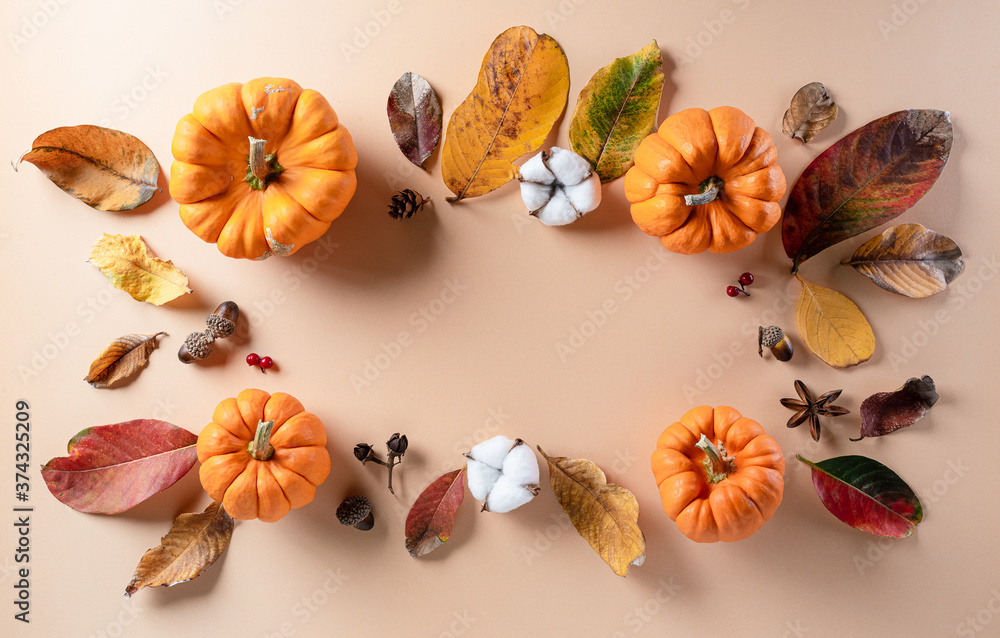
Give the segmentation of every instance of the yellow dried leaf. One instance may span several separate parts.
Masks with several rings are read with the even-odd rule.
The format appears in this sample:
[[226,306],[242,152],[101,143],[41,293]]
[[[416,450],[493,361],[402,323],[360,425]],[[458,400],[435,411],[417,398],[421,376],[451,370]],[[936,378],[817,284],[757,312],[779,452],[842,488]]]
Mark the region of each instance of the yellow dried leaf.
[[496,38],[484,58],[475,88],[450,117],[442,150],[442,177],[455,196],[447,199],[452,202],[485,194],[512,180],[517,173],[513,160],[539,149],[566,105],[569,87],[569,69],[565,54],[557,42],[546,34],[538,35],[531,27],[521,26],[508,29]]
[[619,485],[607,483],[605,473],[590,460],[550,457],[538,446],[539,451],[548,462],[550,483],[557,499],[580,534],[612,569],[617,575],[626,576],[629,565],[639,566],[644,562],[646,544],[644,536],[637,523],[639,513],[638,502],[630,491]]
[[156,346],[156,337],[167,333],[161,332],[152,335],[130,334],[117,338],[108,344],[91,364],[88,374],[84,380],[96,388],[105,388],[117,381],[128,377],[136,373],[147,363],[149,355]]
[[234,521],[219,502],[214,502],[202,513],[188,513],[179,515],[167,535],[162,538],[160,546],[148,550],[140,560],[132,579],[126,588],[125,597],[129,598],[143,587],[158,586],[170,586],[190,580],[198,576],[224,553],[231,539]]
[[874,354],[875,342],[871,326],[859,308],[847,297],[833,290],[812,284],[796,276],[802,287],[796,310],[796,321],[800,336],[810,351],[832,367],[843,368],[857,365],[869,359]]
[[102,238],[95,243],[90,254],[90,263],[97,267],[114,286],[130,294],[134,299],[160,305],[193,291],[188,286],[188,278],[169,261],[165,261],[155,257],[139,235],[128,236],[104,234]]

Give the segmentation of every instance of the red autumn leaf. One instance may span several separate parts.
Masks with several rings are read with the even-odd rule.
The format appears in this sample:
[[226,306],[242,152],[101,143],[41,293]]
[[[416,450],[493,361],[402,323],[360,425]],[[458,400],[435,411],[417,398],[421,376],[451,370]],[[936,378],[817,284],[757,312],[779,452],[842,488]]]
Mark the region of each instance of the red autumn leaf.
[[949,112],[929,109],[900,111],[876,120],[852,132],[820,154],[804,171],[792,189],[783,215],[782,238],[786,255],[793,260],[792,274],[796,272],[800,264],[828,247],[880,225],[905,212],[933,186],[948,160],[953,135]]
[[897,391],[875,393],[864,400],[859,408],[862,420],[861,436],[851,441],[859,441],[866,437],[881,436],[911,425],[924,416],[936,402],[939,396],[936,391],[933,379],[926,375],[920,378],[911,378]]
[[115,514],[125,511],[174,484],[189,471],[197,459],[196,449],[197,435],[166,422],[152,419],[141,419],[84,429],[70,440],[68,446],[69,456],[52,459],[42,467],[42,475],[50,492],[61,502],[79,511],[90,513]]
[[443,475],[431,483],[418,497],[408,513],[405,526],[407,552],[412,556],[418,557],[433,551],[449,539],[454,521],[456,511],[463,501],[465,467]]
[[859,455],[841,456],[814,463],[796,454],[797,459],[811,467],[814,486],[824,506],[839,519],[854,528],[882,536],[901,538],[910,535],[922,518],[922,506],[913,490],[891,469],[875,460]]

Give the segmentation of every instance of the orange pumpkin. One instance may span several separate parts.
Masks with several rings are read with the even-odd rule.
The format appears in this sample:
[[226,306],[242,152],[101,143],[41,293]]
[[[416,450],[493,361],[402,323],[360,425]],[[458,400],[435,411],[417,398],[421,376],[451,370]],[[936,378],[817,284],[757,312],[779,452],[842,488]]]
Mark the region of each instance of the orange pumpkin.
[[687,109],[670,116],[637,147],[634,166],[626,173],[624,186],[634,222],[646,233],[658,237],[668,250],[683,254],[694,254],[708,250],[715,253],[728,253],[749,245],[759,233],[767,232],[781,217],[779,202],[786,190],[785,177],[776,162],[777,152],[771,137],[743,112],[733,107],[718,107],[708,111],[698,108]]
[[328,476],[332,464],[326,448],[327,436],[322,422],[314,415],[306,411],[298,400],[285,393],[269,394],[261,390],[247,389],[239,393],[237,397],[225,399],[216,407],[212,420],[199,435],[196,448],[199,461],[201,483],[211,498],[222,503],[227,512],[234,518],[242,520],[259,519],[268,522],[279,520],[292,509],[302,507],[313,500],[316,489]]
[[730,407],[701,406],[691,410],[662,432],[652,455],[652,468],[665,512],[686,536],[697,542],[739,541],[755,533],[774,513],[783,498],[784,456],[775,439],[765,433],[760,424]]
[[326,99],[315,90],[304,90],[290,79],[260,78],[244,84],[231,83],[206,92],[196,100],[192,113],[182,117],[176,128],[171,149],[175,160],[171,168],[170,194],[180,205],[180,216],[185,225],[204,241],[217,244],[219,250],[228,257],[254,259],[291,254],[325,233],[333,220],[342,213],[355,192],[357,155],[350,135]]

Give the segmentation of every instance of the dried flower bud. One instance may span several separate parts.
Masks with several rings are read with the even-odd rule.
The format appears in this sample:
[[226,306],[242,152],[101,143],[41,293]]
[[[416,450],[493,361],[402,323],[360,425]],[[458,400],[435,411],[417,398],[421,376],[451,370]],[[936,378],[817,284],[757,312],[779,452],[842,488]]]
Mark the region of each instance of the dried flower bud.
[[408,441],[406,435],[401,435],[398,433],[394,433],[386,443],[387,447],[391,453],[401,456],[405,453],[408,445]]
[[354,454],[357,459],[363,463],[369,460],[374,456],[374,452],[370,444],[361,443],[356,445],[354,449]]

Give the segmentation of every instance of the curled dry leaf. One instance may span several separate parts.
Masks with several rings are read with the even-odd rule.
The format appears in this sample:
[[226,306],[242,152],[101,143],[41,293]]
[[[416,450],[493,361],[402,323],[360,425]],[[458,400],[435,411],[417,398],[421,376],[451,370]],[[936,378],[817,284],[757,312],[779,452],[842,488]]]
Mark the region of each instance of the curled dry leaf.
[[943,291],[950,282],[962,272],[964,265],[961,248],[950,238],[930,230],[919,224],[903,224],[890,227],[858,248],[850,259],[841,263],[851,266],[883,289],[913,298],[924,298]]
[[149,355],[157,345],[156,338],[167,333],[160,332],[150,335],[130,334],[117,338],[108,344],[91,364],[88,374],[84,380],[96,388],[107,388],[117,381],[131,376],[136,373],[147,363]]
[[69,456],[52,459],[41,468],[42,477],[51,493],[60,501],[76,510],[89,513],[116,514],[127,510],[174,484],[189,471],[197,459],[195,434],[166,422],[152,419],[142,419],[84,429],[70,440],[67,448]]
[[910,535],[922,518],[922,505],[913,490],[891,469],[875,460],[859,455],[841,456],[814,463],[796,454],[797,459],[811,467],[814,486],[824,506],[840,520],[854,528],[882,536],[901,538]]
[[617,59],[597,72],[580,92],[569,127],[569,137],[572,150],[589,161],[603,184],[621,177],[632,165],[636,147],[655,127],[664,81],[661,52],[657,43],[654,39],[649,45],[632,55]]
[[22,160],[34,164],[54,183],[64,191],[96,209],[110,211],[121,211],[133,209],[148,201],[156,191],[160,167],[151,150],[134,136],[120,131],[92,125],[80,125],[53,129],[42,134],[35,139],[30,150],[14,165],[15,171]]
[[148,550],[140,560],[134,574],[125,591],[125,597],[129,598],[144,587],[161,586],[168,587],[194,579],[217,560],[227,549],[234,527],[234,521],[219,502],[212,502],[203,513],[186,513],[178,516],[169,531],[161,540],[161,545]]
[[782,130],[785,135],[800,140],[804,143],[808,143],[817,133],[831,125],[835,120],[838,114],[838,108],[829,95],[824,85],[819,82],[812,82],[800,88],[792,98],[789,109],[785,112],[782,123]]
[[796,275],[802,287],[796,309],[796,321],[800,336],[809,350],[829,365],[839,368],[854,366],[866,361],[874,354],[875,344],[872,328],[859,308],[847,297],[833,290],[809,283]]
[[898,390],[891,392],[882,392],[871,395],[862,402],[860,409],[862,421],[861,436],[851,441],[858,441],[866,437],[880,436],[911,425],[924,416],[939,398],[933,379],[926,375],[920,378],[911,378]]
[[114,286],[130,294],[134,299],[151,303],[158,306],[193,291],[188,287],[188,278],[170,261],[165,261],[155,257],[139,235],[117,235],[106,234],[92,246],[89,262],[98,268]]
[[612,569],[619,576],[626,577],[629,565],[641,566],[645,559],[646,541],[637,521],[639,513],[638,502],[632,493],[621,485],[607,483],[605,474],[598,466],[589,460],[560,457],[550,457],[538,446],[539,451],[548,462],[550,483],[557,499],[580,534]]
[[408,513],[405,524],[406,548],[410,555],[414,557],[422,556],[436,549],[449,539],[453,525],[455,514],[464,497],[465,467],[440,476],[427,487],[418,497]]
[[782,240],[786,254],[793,262],[792,273],[796,273],[800,264],[828,247],[885,223],[903,213],[919,200],[936,182],[950,155],[953,133],[949,112],[936,110],[906,110],[876,120],[850,133],[821,154],[807,167],[791,190],[782,221]]
[[483,60],[477,83],[472,92],[456,109],[449,120],[442,152],[442,177],[455,196],[447,199],[452,202],[485,194],[511,181],[517,174],[513,161],[540,148],[565,107],[569,86],[569,69],[565,53],[553,38],[545,34],[539,35],[531,27],[521,26],[508,29],[495,39]]
[[397,145],[408,160],[417,166],[423,168],[423,164],[431,155],[439,142],[442,126],[442,115],[440,103],[434,90],[424,78],[411,72],[406,72],[395,83],[388,98],[387,113],[392,133]]

